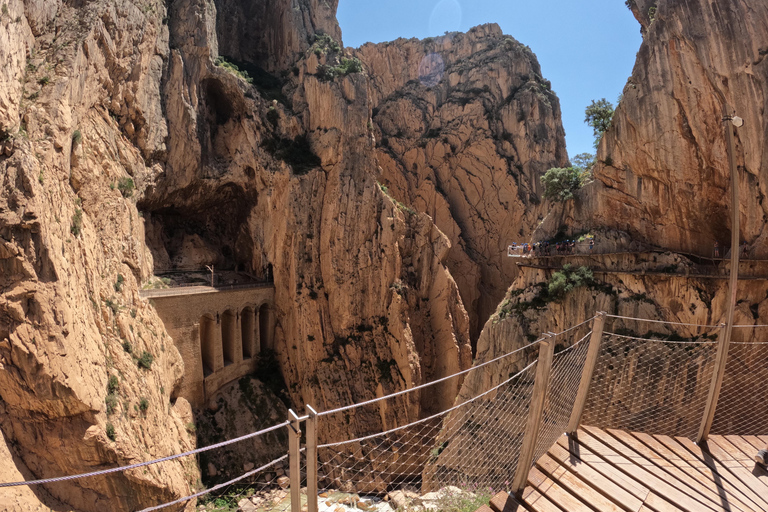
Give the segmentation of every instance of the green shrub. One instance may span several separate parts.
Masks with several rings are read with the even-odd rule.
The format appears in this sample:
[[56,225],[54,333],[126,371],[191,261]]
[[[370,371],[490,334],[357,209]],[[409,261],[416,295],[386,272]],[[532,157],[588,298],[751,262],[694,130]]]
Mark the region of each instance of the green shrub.
[[574,198],[573,192],[579,189],[582,184],[582,175],[576,167],[569,167],[567,168],[551,168],[540,178],[544,187],[544,197],[550,199],[561,202]]
[[250,84],[254,83],[253,82],[253,78],[246,71],[242,70],[235,64],[231,62],[220,56],[215,61],[216,66],[221,67],[241,79]]
[[648,14],[650,23],[654,23],[656,15],[657,11],[657,7],[655,6],[650,6]]
[[350,58],[342,57],[340,61],[340,65],[338,67],[339,73],[345,75],[353,73],[359,73],[363,71],[363,69],[361,61],[355,57]]
[[135,186],[133,179],[130,177],[124,177],[119,180],[117,187],[120,192],[125,199],[132,196]]
[[82,219],[83,213],[80,208],[76,208],[72,218],[70,232],[75,236],[79,236],[81,232],[82,228]]
[[122,274],[118,274],[117,279],[113,286],[116,292],[120,292],[124,283],[124,278]]
[[46,75],[38,80],[38,84],[42,86],[47,85],[50,81],[50,77]]
[[592,100],[591,104],[585,109],[585,123],[592,127],[595,138],[595,147],[597,147],[602,136],[610,127],[614,113],[614,108],[612,103],[603,98],[597,101]]
[[80,130],[78,129],[73,132],[72,138],[73,146],[76,146],[81,143],[82,139],[82,135]]
[[141,368],[150,369],[154,359],[153,355],[147,351],[143,351],[138,361],[138,366]]
[[119,383],[118,379],[115,375],[111,375],[108,380],[107,390],[109,394],[113,394],[117,392],[119,388]]
[[116,434],[114,426],[110,423],[106,423],[106,434],[109,439],[113,441],[115,441],[116,437]]
[[139,404],[139,408],[142,413],[144,413],[148,410],[149,404],[149,400],[143,397],[140,400]]
[[566,294],[578,287],[590,285],[593,281],[593,273],[588,267],[582,266],[574,268],[569,264],[565,264],[560,271],[554,272],[549,281],[547,288],[548,293],[551,299],[556,300],[562,299]]
[[105,305],[111,310],[112,310],[113,314],[117,314],[119,310],[119,304],[115,301],[111,299],[106,299],[105,301]]
[[4,3],[1,8],[3,16],[8,14],[8,9],[7,4]]
[[132,352],[132,345],[128,340],[124,340],[126,341],[123,341],[122,346],[125,352],[129,354],[133,353]]
[[106,396],[105,400],[106,408],[106,412],[108,416],[113,414],[117,408],[118,402],[117,395],[111,393]]

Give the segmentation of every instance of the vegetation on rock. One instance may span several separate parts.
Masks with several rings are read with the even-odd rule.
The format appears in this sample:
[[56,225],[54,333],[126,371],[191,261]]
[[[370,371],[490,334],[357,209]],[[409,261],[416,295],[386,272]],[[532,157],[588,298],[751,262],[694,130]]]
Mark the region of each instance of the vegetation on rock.
[[540,178],[544,187],[544,197],[550,199],[561,202],[569,200],[574,197],[574,192],[580,188],[582,184],[582,173],[577,167],[570,167],[566,168],[551,168]]

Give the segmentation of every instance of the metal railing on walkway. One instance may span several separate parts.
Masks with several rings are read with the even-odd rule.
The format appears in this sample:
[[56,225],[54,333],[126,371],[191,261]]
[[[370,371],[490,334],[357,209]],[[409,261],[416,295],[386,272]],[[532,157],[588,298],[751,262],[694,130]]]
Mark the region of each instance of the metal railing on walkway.
[[[280,431],[288,438],[288,453],[268,463],[211,488],[145,509],[156,510],[179,505],[246,480],[249,489],[264,493],[277,492],[293,512],[298,512],[305,502],[309,512],[318,512],[318,492],[336,490],[352,493],[381,495],[406,485],[428,492],[449,486],[494,488],[520,494],[525,486],[529,470],[563,433],[574,433],[581,424],[655,434],[701,438],[701,432],[725,434],[768,434],[768,418],[753,413],[768,394],[768,341],[732,342],[730,359],[717,357],[722,327],[599,314],[558,334],[550,333],[528,345],[443,378],[371,400],[319,413],[308,404],[304,417],[292,412],[285,422],[239,438],[160,459],[83,474],[31,481],[3,483],[0,487],[45,484],[109,474],[167,462]],[[460,382],[463,391],[450,407],[427,413],[425,405]],[[733,326],[752,333],[741,338],[756,340],[763,329],[768,340],[768,326]],[[698,333],[689,339],[673,334],[676,327]],[[721,386],[713,386],[720,371],[725,375]],[[613,332],[603,329],[607,320],[614,322]],[[661,328],[673,332],[664,336],[652,330]],[[629,333],[625,326],[634,326],[637,332]],[[719,395],[720,407],[714,410]]]

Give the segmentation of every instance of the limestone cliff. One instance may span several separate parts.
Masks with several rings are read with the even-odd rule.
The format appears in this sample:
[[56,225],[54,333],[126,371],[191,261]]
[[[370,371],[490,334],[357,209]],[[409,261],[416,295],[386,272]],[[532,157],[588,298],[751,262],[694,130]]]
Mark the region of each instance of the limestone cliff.
[[451,242],[447,265],[457,282],[471,319],[473,340],[518,272],[505,252],[510,242],[527,240],[551,206],[542,203],[540,177],[548,168],[567,165],[567,158],[559,104],[531,49],[503,34],[497,24],[474,27],[466,34],[456,33],[421,41],[413,39],[365,45],[355,52],[371,72],[370,91],[380,177],[394,197],[418,211],[427,213]]
[[[152,159],[164,153],[165,124],[156,122],[162,111],[159,93],[163,59],[167,54],[168,29],[162,22],[165,12],[164,2],[91,2],[81,9],[65,3],[12,0],[3,4],[0,35],[3,58],[0,118],[0,182],[0,364],[0,427],[9,450],[4,450],[3,466],[14,467],[27,478],[68,475],[162,456],[190,449],[195,441],[184,426],[192,419],[188,403],[174,399],[174,390],[183,375],[182,361],[153,309],[138,297],[138,284],[152,274],[152,259],[144,243],[143,221],[135,205],[153,176]],[[162,467],[23,490],[17,509],[32,510],[37,496],[48,506],[47,492],[78,510],[135,509],[150,501],[186,495],[197,477],[194,463],[176,461]]]
[[[699,324],[715,325],[725,320],[728,292],[726,279],[689,277],[699,265],[714,273],[714,262],[709,261],[715,239],[723,246],[730,238],[729,176],[722,111],[725,101],[746,123],[736,130],[736,151],[739,168],[741,229],[751,259],[765,258],[765,180],[768,119],[765,114],[768,85],[768,5],[756,0],[687,1],[661,0],[657,2],[630,2],[645,36],[636,63],[610,127],[600,143],[593,181],[539,227],[533,240],[546,240],[561,231],[567,235],[592,232],[600,249],[609,252],[635,251],[639,253],[567,258],[570,263],[595,269],[595,282],[555,301],[544,294],[553,270],[527,269],[515,282],[478,339],[478,361],[524,346],[543,332],[556,331],[577,324],[600,310],[615,314]],[[768,288],[763,280],[741,280],[737,292],[736,325],[768,324]],[[461,395],[468,397],[488,381],[497,381],[519,367],[521,361],[466,380]],[[607,328],[642,335],[660,328],[612,319]],[[756,329],[735,330],[736,341],[763,341]],[[758,268],[753,277],[767,277],[761,262],[745,261],[741,266],[742,275]],[[682,326],[674,332],[682,337],[696,336],[702,333]],[[670,250],[667,254],[638,252],[643,245]],[[719,262],[717,271],[725,277],[728,265]]]
[[[192,410],[177,393],[184,374],[183,361],[152,306],[137,293],[157,269],[215,263],[262,275],[270,268],[275,288],[275,350],[294,407],[309,403],[322,410],[367,399],[452,373],[471,364],[469,318],[446,262],[451,243],[428,216],[397,202],[378,183],[369,72],[339,45],[334,2],[251,2],[188,0],[137,2],[128,1],[54,2],[10,0],[0,19],[0,53],[7,64],[0,72],[0,178],[0,292],[0,427],[9,450],[0,451],[3,463],[18,469],[8,479],[72,474],[181,452],[195,445]],[[194,461],[176,461],[156,468],[51,486],[8,494],[10,503],[57,505],[56,500],[79,510],[132,510],[192,493],[200,475]],[[391,425],[450,406],[457,392],[454,383],[399,410],[392,409],[328,427],[351,433],[385,420]],[[233,20],[255,20],[260,31],[247,24],[232,25]]]
[[636,238],[676,250],[709,255],[715,240],[728,246],[730,240],[729,195],[730,181],[723,126],[723,103],[745,120],[744,126],[736,129],[736,157],[739,168],[741,227],[742,238],[752,247],[755,256],[765,256],[766,190],[768,119],[765,115],[768,97],[768,5],[758,1],[711,2],[700,0],[685,2],[663,0],[656,2],[637,2],[634,10],[644,29],[644,38],[634,70],[626,85],[611,127],[600,144],[595,189],[586,193],[585,210],[590,213],[579,217],[585,226],[600,225],[627,231]]

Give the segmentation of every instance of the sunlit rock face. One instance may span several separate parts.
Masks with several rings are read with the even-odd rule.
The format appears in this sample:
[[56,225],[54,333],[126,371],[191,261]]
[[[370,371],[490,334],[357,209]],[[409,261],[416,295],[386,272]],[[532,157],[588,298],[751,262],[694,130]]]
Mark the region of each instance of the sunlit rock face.
[[530,49],[502,33],[498,25],[491,24],[473,28],[466,34],[457,33],[421,41],[400,39],[389,43],[363,45],[356,53],[369,70],[372,116],[381,181],[398,201],[430,216],[451,242],[447,265],[456,280],[470,316],[474,339],[517,274],[517,266],[505,255],[508,243],[527,240],[552,205],[542,203],[540,178],[547,169],[568,164],[559,104]]
[[[615,253],[635,250],[643,243],[671,250],[655,253],[642,263],[638,254],[617,254],[572,260],[595,270],[596,281],[557,300],[537,300],[550,282],[552,271],[528,269],[517,279],[481,333],[477,346],[477,361],[484,361],[528,344],[542,332],[557,332],[591,317],[599,310],[618,315],[713,326],[725,320],[729,299],[726,265],[719,265],[720,279],[688,277],[696,265],[708,263],[695,256],[712,256],[714,241],[727,246],[730,239],[730,179],[722,105],[729,104],[728,113],[744,117],[744,125],[735,129],[735,152],[741,200],[739,206],[741,238],[747,242],[748,260],[740,264],[741,275],[765,278],[768,273],[765,263],[751,260],[768,257],[765,240],[768,119],[765,114],[768,87],[768,4],[755,0],[635,1],[632,10],[641,24],[644,39],[611,126],[600,143],[593,181],[541,225],[533,237],[544,240],[561,230],[569,234],[589,231],[596,236],[597,246]],[[768,304],[765,280],[743,280],[738,283],[735,325],[768,324]],[[613,319],[606,326],[613,332],[672,334],[691,338],[710,330],[687,326],[663,326]],[[465,398],[520,367],[499,367],[466,380],[460,396]],[[735,341],[763,341],[763,329],[734,329]],[[701,374],[691,375],[691,385],[706,385]],[[657,265],[657,272],[642,273],[648,264]],[[745,355],[743,361],[752,361],[757,351]],[[617,375],[610,375],[604,380],[611,383]],[[617,393],[615,404],[624,399]],[[686,407],[669,403],[664,407]]]
[[[361,70],[322,75],[351,55],[340,47],[334,2],[213,2],[202,0],[163,2],[11,2],[0,20],[0,55],[7,57],[0,73],[0,292],[0,427],[8,450],[0,450],[5,481],[71,474],[183,452],[194,446],[193,410],[178,394],[185,365],[152,305],[137,293],[158,268],[210,264],[273,277],[276,361],[294,408],[309,404],[320,410],[358,402],[451,374],[471,365],[469,319],[457,286],[446,264],[451,242],[425,213],[401,207],[378,184],[369,71]],[[47,492],[14,491],[7,502],[83,510],[134,510],[191,494],[200,474],[194,459],[167,463],[160,468],[50,486]],[[446,383],[432,396],[417,397],[381,411],[370,410],[323,429],[341,436],[409,421],[452,405],[458,384]],[[221,60],[220,56],[248,71],[253,83]],[[148,369],[136,363],[145,351],[155,358]],[[314,35],[320,32],[330,37],[320,49]]]
[[710,255],[715,240],[726,246],[730,239],[730,177],[722,119],[724,102],[730,106],[729,112],[744,118],[744,126],[735,130],[736,160],[739,168],[741,237],[757,253],[765,255],[766,189],[768,167],[767,124],[765,113],[768,93],[768,3],[753,0],[676,2],[663,0],[658,2],[637,1],[633,10],[643,27],[644,37],[633,72],[626,85],[612,124],[599,148],[595,190],[586,194],[583,223],[608,226],[631,232],[638,238],[677,250]]

